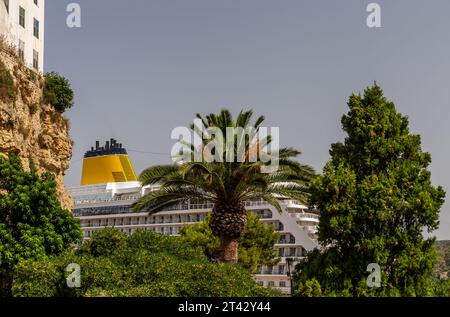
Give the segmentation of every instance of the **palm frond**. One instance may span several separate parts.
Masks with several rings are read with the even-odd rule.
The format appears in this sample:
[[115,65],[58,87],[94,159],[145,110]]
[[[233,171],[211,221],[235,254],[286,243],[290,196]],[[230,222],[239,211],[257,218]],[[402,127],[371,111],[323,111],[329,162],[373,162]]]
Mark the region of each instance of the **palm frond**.
[[172,164],[174,165],[158,165],[150,167],[146,169],[140,174],[139,178],[140,182],[144,185],[152,185],[161,182],[164,178],[173,173],[175,173],[179,170],[179,166]]
[[[293,159],[302,153],[292,148],[282,148],[276,153],[266,153],[263,161],[261,155],[256,162],[252,160],[254,152],[260,153],[263,148],[268,147],[272,144],[272,136],[268,135],[254,142],[256,136],[265,118],[260,116],[251,125],[253,110],[246,111],[242,110],[234,120],[229,110],[223,109],[219,114],[195,115],[204,127],[195,127],[191,124],[191,128],[202,140],[198,146],[186,141],[181,141],[182,146],[188,150],[187,157],[180,165],[161,165],[148,168],[141,173],[140,178],[144,185],[160,184],[160,189],[147,194],[133,205],[133,210],[144,210],[154,213],[190,200],[206,200],[225,205],[240,204],[247,200],[262,199],[280,211],[282,210],[278,198],[288,198],[306,202],[309,194],[309,182],[316,175],[314,169]],[[233,136],[234,144],[232,149],[226,149],[223,158],[223,162],[209,162],[204,159],[204,150],[209,141],[202,138],[203,129],[218,128],[226,135],[228,127],[241,128],[241,135],[235,131]],[[278,163],[278,170],[270,174],[261,173],[263,167],[271,166],[274,162]],[[237,151],[240,145],[243,146],[244,160],[237,161]],[[195,162],[194,157],[202,157],[201,162]],[[231,163],[225,160],[230,156],[234,159]]]
[[133,211],[146,211],[151,214],[157,212],[184,202],[187,202],[191,199],[199,199],[210,200],[214,197],[208,195],[194,187],[176,186],[167,186],[160,189],[156,191],[150,192],[136,202],[132,206]]

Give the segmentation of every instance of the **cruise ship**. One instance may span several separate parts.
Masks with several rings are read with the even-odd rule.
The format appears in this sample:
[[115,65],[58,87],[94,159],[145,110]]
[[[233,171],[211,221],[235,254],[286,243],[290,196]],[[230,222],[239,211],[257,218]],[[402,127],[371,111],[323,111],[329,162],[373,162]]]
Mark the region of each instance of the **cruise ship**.
[[[73,213],[80,221],[84,239],[89,239],[94,231],[113,226],[129,236],[139,229],[151,230],[166,235],[178,235],[181,227],[203,221],[212,210],[212,203],[206,202],[189,202],[172,207],[152,215],[147,212],[134,212],[131,208],[132,204],[145,194],[158,188],[158,186],[142,186],[137,178],[125,148],[113,138],[100,148],[98,140],[96,146],[86,153],[84,158],[81,185],[70,189],[74,202]],[[316,233],[319,220],[318,211],[310,210],[298,201],[286,199],[280,199],[281,213],[264,201],[258,200],[245,202],[247,210],[258,214],[262,222],[273,225],[280,234],[280,239],[275,246],[280,259],[279,263],[274,266],[259,266],[254,277],[261,286],[279,288],[282,292],[289,293],[291,285],[290,274],[295,264],[303,258],[307,252],[317,247]]]

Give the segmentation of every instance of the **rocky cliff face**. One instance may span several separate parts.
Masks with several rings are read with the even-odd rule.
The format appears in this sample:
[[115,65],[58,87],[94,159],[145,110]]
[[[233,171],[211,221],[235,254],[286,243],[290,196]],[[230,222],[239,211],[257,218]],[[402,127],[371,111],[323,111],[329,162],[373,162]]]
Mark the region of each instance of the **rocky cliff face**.
[[[48,171],[56,175],[58,194],[63,208],[72,208],[72,199],[64,185],[63,178],[68,168],[72,153],[73,142],[70,138],[68,121],[50,105],[44,103],[42,93],[44,82],[43,76],[22,65],[11,49],[0,43],[0,72],[3,72],[3,76],[10,78],[11,87],[0,87],[0,155],[6,155],[11,152],[16,153],[22,159],[25,168],[28,168],[29,160],[33,160],[39,172]],[[5,68],[13,78],[6,75]]]

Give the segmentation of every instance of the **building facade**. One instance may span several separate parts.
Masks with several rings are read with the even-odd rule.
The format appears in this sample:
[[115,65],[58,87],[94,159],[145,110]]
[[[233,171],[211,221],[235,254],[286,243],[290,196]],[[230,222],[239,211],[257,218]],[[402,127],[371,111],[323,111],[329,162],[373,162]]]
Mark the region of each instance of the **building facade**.
[[[103,148],[96,141],[96,147],[87,152],[83,164],[83,178],[85,185],[71,188],[70,191],[74,201],[73,213],[80,221],[84,239],[89,239],[95,231],[108,227],[113,227],[128,235],[132,234],[137,230],[152,230],[162,234],[176,236],[183,225],[193,224],[204,220],[212,210],[213,204],[206,201],[191,201],[171,207],[152,215],[147,212],[134,212],[131,207],[134,202],[147,193],[158,189],[158,185],[148,186],[143,186],[137,181],[109,181],[114,175],[127,174],[134,175],[134,170],[126,172],[133,166],[126,164],[116,164],[113,158],[119,156],[128,158],[126,150],[112,138]],[[276,266],[260,266],[255,275],[257,282],[264,286],[277,288],[289,294],[291,285],[288,273],[293,270],[294,265],[304,257],[306,253],[317,247],[316,234],[319,221],[318,212],[309,210],[298,201],[280,198],[281,212],[262,200],[249,201],[245,203],[247,211],[258,214],[262,222],[273,225],[280,234],[280,239],[275,247],[280,260]],[[97,162],[94,169],[91,162],[94,158]],[[95,173],[95,178],[89,175]]]
[[1,0],[0,7],[0,33],[7,41],[11,45],[16,48],[18,55],[28,67],[33,68],[43,73],[44,67],[44,40],[45,8],[45,0]]

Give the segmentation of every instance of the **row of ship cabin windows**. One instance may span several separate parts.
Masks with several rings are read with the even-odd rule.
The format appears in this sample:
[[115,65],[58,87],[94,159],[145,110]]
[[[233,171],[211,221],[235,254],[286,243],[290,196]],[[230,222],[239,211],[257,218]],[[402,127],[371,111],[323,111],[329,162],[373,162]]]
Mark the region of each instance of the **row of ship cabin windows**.
[[278,250],[278,256],[281,257],[303,257],[306,252],[307,251],[302,248],[290,247],[279,247]]
[[286,281],[279,281],[277,286],[276,281],[268,281],[266,286],[264,282],[264,281],[258,281],[257,283],[261,286],[272,287],[276,287],[278,286],[280,288],[286,288],[287,286],[287,285]]
[[[144,230],[152,230],[152,231],[167,235],[177,235],[179,232],[180,227],[175,226],[173,227],[162,227],[144,228]],[[130,235],[134,234],[137,230],[142,230],[142,227],[141,229],[129,228],[123,228],[118,230],[121,230],[119,231],[125,234]],[[85,230],[84,233],[84,237],[86,238],[90,238],[94,232],[96,230]]]
[[[284,275],[287,273],[285,264],[280,264],[276,266],[263,266],[259,265],[257,269],[257,272],[260,272],[260,274],[269,275]],[[294,253],[295,255],[295,250]]]
[[134,217],[120,218],[112,218],[89,220],[81,220],[81,227],[91,227],[114,226],[130,225],[153,224],[174,223],[197,222],[203,221],[206,217],[206,214],[187,214],[189,215],[163,216]]

